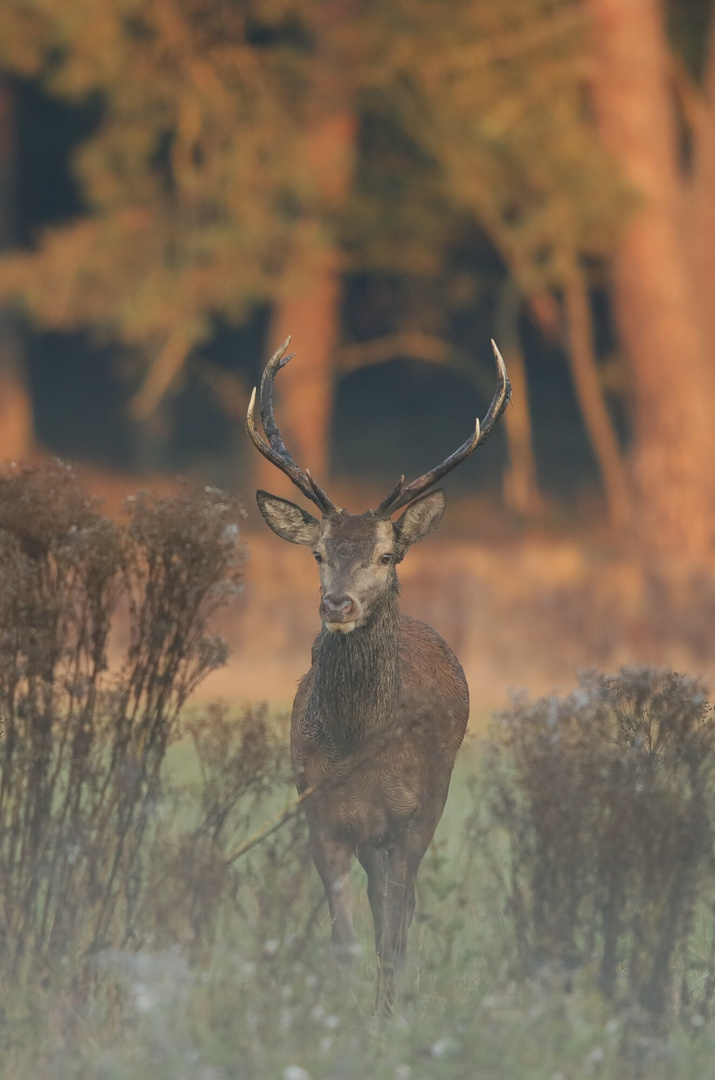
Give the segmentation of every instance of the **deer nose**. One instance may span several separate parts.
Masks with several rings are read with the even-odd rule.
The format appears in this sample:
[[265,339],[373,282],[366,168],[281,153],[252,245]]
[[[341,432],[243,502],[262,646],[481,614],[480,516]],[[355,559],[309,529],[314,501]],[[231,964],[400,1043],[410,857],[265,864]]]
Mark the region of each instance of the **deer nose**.
[[321,606],[321,613],[326,620],[330,622],[335,622],[348,621],[354,616],[357,606],[353,598],[347,595],[338,596],[330,594],[326,594],[323,598]]

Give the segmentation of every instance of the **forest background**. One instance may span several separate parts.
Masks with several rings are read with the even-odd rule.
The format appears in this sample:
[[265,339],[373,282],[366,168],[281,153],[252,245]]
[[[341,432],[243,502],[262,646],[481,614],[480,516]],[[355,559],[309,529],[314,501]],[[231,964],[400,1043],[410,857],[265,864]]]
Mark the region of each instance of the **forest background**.
[[[249,392],[270,352],[291,332],[297,357],[285,374],[279,414],[287,443],[342,503],[356,510],[381,497],[402,472],[417,475],[460,445],[491,398],[494,377],[488,338],[500,343],[515,391],[501,432],[450,480],[451,507],[441,540],[414,552],[404,570],[406,609],[438,626],[463,659],[479,708],[499,702],[510,683],[539,691],[573,678],[577,667],[640,660],[708,671],[715,584],[715,25],[710,0],[401,0],[102,0],[3,0],[0,29],[0,458],[10,461],[53,451],[95,467],[87,482],[108,496],[181,470],[241,493],[249,513],[255,485],[291,496],[281,479],[252,458],[242,423]],[[231,667],[206,685],[235,697],[289,699],[318,621],[312,565],[259,532],[248,536],[253,558]]]

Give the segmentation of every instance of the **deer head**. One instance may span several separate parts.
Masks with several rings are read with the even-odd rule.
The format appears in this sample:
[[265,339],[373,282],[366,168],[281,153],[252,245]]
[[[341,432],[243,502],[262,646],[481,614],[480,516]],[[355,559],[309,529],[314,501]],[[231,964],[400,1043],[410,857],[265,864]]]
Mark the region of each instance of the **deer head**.
[[[318,563],[321,587],[320,617],[328,631],[345,634],[365,625],[387,596],[395,595],[398,588],[395,568],[411,546],[431,534],[440,523],[446,502],[443,490],[428,490],[469,456],[475,448],[487,439],[510,399],[511,388],[502,356],[492,340],[498,375],[498,387],[482,424],[477,420],[473,435],[439,465],[407,485],[403,475],[388,496],[375,508],[357,516],[335,505],[308,471],[300,469],[285,446],[274,418],[273,389],[275,374],[293,358],[285,355],[290,337],[271,358],[264,371],[258,396],[264,439],[257,430],[254,417],[257,389],[253,390],[246,419],[247,432],[259,452],[289,477],[295,486],[322,512],[320,520],[294,503],[260,490],[256,493],[259,509],[270,528],[284,540],[309,547]],[[394,522],[391,515],[405,506],[403,514]]]

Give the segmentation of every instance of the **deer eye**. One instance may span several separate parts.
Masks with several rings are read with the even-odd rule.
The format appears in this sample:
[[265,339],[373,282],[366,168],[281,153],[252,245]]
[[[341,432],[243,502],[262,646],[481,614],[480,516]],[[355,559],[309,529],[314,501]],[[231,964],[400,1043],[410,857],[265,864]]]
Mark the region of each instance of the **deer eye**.
[[380,556],[379,563],[382,565],[389,565],[393,562],[393,557],[392,553],[387,553]]
[[323,560],[322,556],[318,551],[312,552],[316,562],[316,563],[321,564]]

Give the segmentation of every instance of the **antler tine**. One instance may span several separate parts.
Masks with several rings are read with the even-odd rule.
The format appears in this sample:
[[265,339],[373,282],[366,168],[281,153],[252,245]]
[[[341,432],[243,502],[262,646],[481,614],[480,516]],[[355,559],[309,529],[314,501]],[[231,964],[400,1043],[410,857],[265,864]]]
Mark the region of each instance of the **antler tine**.
[[498,382],[494,396],[482,423],[477,418],[474,434],[468,439],[451,455],[435,468],[405,486],[404,478],[377,508],[376,513],[382,516],[388,516],[417,498],[455,468],[471,454],[476,447],[486,441],[502,413],[508,404],[512,392],[504,361],[493,338],[491,342],[496,362]]
[[273,406],[273,385],[276,373],[288,364],[295,354],[284,356],[291,339],[290,334],[283,344],[276,351],[265,366],[261,379],[259,397],[261,421],[266,435],[272,447],[283,456],[287,456],[292,459],[281,439],[279,430],[275,422]]
[[383,512],[396,500],[401,493],[405,485],[405,478],[403,474],[395,487],[378,506],[375,511],[378,516],[382,516]]
[[268,443],[262,438],[255,424],[254,414],[257,391],[255,387],[252,393],[246,419],[246,429],[254,445],[264,457],[288,476],[293,484],[326,515],[337,512],[337,508],[310,474],[299,467],[283,442],[274,417],[273,400],[273,385],[276,373],[288,363],[294,354],[284,355],[291,340],[289,336],[283,344],[272,356],[265,367],[260,384],[260,414],[262,424]]

